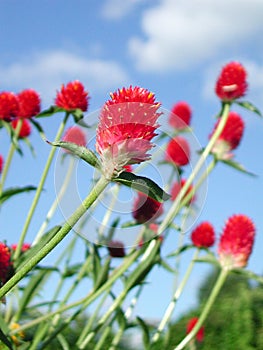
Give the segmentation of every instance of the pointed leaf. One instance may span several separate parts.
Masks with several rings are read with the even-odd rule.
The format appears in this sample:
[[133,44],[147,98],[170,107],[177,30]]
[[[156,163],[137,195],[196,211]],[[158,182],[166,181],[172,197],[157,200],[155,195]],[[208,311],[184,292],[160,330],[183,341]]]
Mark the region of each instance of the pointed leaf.
[[41,112],[37,115],[34,117],[36,118],[49,117],[56,113],[62,112],[66,112],[66,110],[60,107],[55,106],[51,106],[51,107]]
[[6,336],[1,329],[0,327],[0,338],[1,342],[5,344],[8,348],[8,349],[13,350],[12,344],[10,342]]
[[147,349],[148,349],[148,348],[150,344],[150,332],[148,327],[144,320],[138,316],[136,318],[138,322],[138,323],[141,328],[143,332],[143,340],[144,348]]
[[11,188],[10,188],[4,191],[0,197],[0,203],[3,203],[11,197],[17,194],[23,193],[26,192],[34,191],[38,188],[37,187],[28,185],[30,186]]
[[170,197],[170,195],[168,194],[162,189],[153,181],[147,177],[139,176],[129,172],[122,172],[118,177],[113,179],[113,181],[117,182],[134,189],[137,191],[145,193],[148,196],[154,199],[159,202],[167,201]]
[[83,111],[80,109],[74,109],[76,110],[72,111],[72,114],[75,122],[78,123],[84,118]]
[[240,274],[248,278],[248,279],[252,279],[260,283],[261,284],[263,284],[263,276],[258,275],[255,273],[251,271],[245,269],[239,268],[240,269],[236,268],[238,269],[233,269],[232,272],[238,274]]
[[192,245],[186,244],[188,245],[184,245],[172,252],[168,255],[167,256],[168,258],[176,256],[187,250],[194,248],[194,246]]
[[259,109],[252,104],[251,102],[245,101],[235,101],[235,103],[244,108],[248,110],[257,114],[258,116],[263,117],[263,116]]
[[92,151],[87,148],[83,146],[76,145],[75,143],[63,141],[53,142],[48,141],[46,142],[52,145],[52,146],[59,147],[63,148],[71,152],[75,155],[94,167],[99,168],[101,168],[100,162],[96,155]]
[[232,167],[237,170],[246,174],[250,176],[255,176],[253,177],[257,176],[257,175],[251,172],[246,170],[243,165],[231,159],[227,159],[229,160],[222,160],[222,162]]

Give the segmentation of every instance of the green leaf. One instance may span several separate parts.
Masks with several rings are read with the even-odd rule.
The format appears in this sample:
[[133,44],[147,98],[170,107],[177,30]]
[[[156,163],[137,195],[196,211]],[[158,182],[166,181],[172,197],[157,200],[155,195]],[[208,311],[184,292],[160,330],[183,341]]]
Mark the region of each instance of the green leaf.
[[173,257],[178,255],[182,253],[187,250],[194,248],[194,246],[192,245],[186,244],[188,245],[184,245],[172,252],[168,255],[167,254],[167,258]]
[[238,269],[234,269],[230,271],[233,272],[233,273],[242,275],[249,279],[252,279],[260,283],[261,284],[263,284],[263,276],[258,275],[255,273],[251,271],[241,268],[236,268]]
[[222,162],[232,167],[237,170],[250,176],[255,176],[253,177],[257,176],[257,175],[251,172],[246,170],[243,165],[231,159],[227,159],[229,160],[222,160]]
[[75,155],[94,167],[101,169],[101,165],[99,160],[96,155],[92,151],[87,148],[83,146],[76,145],[75,143],[63,141],[53,142],[48,141],[46,142],[52,145],[52,146],[59,147],[63,148],[71,152]]
[[252,104],[251,102],[245,101],[235,101],[233,102],[244,108],[252,112],[257,114],[258,116],[263,117],[263,116],[259,109]]
[[72,111],[72,114],[75,122],[78,123],[84,118],[83,111],[80,109],[76,109]]
[[149,347],[150,343],[150,332],[148,326],[143,319],[138,316],[136,318],[138,322],[138,323],[141,328],[143,332],[143,340],[144,348],[147,349]]
[[9,331],[8,327],[1,315],[0,316],[0,340],[9,348],[7,349],[13,350],[13,349],[12,345],[7,337],[3,332],[8,333]]
[[36,118],[49,117],[56,113],[63,112],[67,112],[66,110],[60,107],[55,106],[51,106],[51,107],[43,111],[34,117]]
[[148,196],[154,199],[159,202],[162,202],[169,199],[170,195],[168,194],[162,189],[153,181],[150,179],[146,177],[136,175],[130,172],[122,172],[118,177],[113,179],[113,181],[117,182],[134,189],[137,191],[142,192]]
[[106,282],[107,280],[110,268],[111,259],[112,258],[108,257],[105,262],[103,266],[102,266],[98,275],[94,286],[94,290],[96,290]]
[[34,191],[38,188],[37,187],[28,185],[30,186],[21,187],[11,188],[10,188],[4,191],[0,197],[0,203],[3,203],[11,197],[17,194],[18,194],[26,192]]

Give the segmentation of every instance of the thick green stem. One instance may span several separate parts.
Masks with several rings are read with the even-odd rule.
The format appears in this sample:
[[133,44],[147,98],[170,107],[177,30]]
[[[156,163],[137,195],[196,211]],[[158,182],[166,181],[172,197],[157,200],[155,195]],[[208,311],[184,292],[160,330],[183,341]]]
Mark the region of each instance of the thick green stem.
[[70,217],[67,221],[52,239],[39,251],[29,261],[25,263],[13,277],[4,284],[0,290],[0,299],[9,291],[30,271],[45,257],[55,248],[66,235],[70,232],[72,228],[82,216],[86,211],[95,201],[98,197],[101,192],[105,189],[109,182],[102,176],[97,183],[90,193],[82,203]]
[[[46,180],[50,167],[54,157],[56,151],[56,147],[52,147],[50,152],[44,169],[40,180],[33,200],[30,208],[23,228],[14,255],[14,260],[18,258],[21,252],[21,249],[27,233],[30,223],[36,208]],[[69,113],[66,113],[64,120],[61,123],[54,141],[58,141],[60,139],[65,128],[65,126],[69,116]]]
[[189,334],[173,349],[176,350],[182,350],[196,335],[200,328],[204,322],[210,311],[212,306],[214,303],[228,275],[229,271],[230,270],[224,269],[222,269],[215,284],[211,293],[208,299],[196,324]]

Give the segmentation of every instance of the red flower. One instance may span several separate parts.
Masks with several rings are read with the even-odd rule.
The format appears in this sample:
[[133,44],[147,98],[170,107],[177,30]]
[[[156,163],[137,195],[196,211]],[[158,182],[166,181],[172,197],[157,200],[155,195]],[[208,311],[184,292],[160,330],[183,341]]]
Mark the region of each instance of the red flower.
[[62,85],[61,90],[60,92],[57,92],[57,95],[55,101],[56,106],[61,107],[67,110],[77,109],[77,108],[82,110],[83,112],[87,111],[88,105],[88,93],[84,88],[83,84],[76,80],[77,81],[69,82],[66,86]]
[[130,165],[125,165],[124,168],[126,172],[132,172],[132,166]]
[[0,155],[0,173],[1,173],[3,169],[4,161],[3,157]]
[[174,105],[171,111],[169,118],[169,124],[176,129],[183,129],[190,125],[190,123],[192,112],[190,107],[188,103],[183,101],[180,101]]
[[[30,249],[31,247],[32,246],[28,243],[23,243],[23,244],[21,248],[21,252],[24,252]],[[17,248],[17,244],[12,244],[11,247],[11,248],[14,252]]]
[[[198,318],[196,317],[194,317],[190,319],[187,324],[186,331],[187,334],[191,332],[191,331],[194,327],[198,321]],[[202,326],[197,333],[196,336],[197,341],[202,342],[204,337],[204,327]]]
[[[19,138],[23,138],[28,137],[31,133],[31,126],[29,122],[25,119],[22,119],[22,124],[21,128],[19,132]],[[12,121],[11,124],[14,130],[15,129],[16,129],[19,119],[16,119]]]
[[196,247],[205,247],[207,248],[213,246],[215,242],[215,232],[213,226],[208,222],[203,222],[197,226],[192,232],[191,237],[191,239],[193,243]]
[[246,266],[249,257],[252,251],[255,235],[255,227],[251,219],[244,215],[234,215],[228,219],[223,230],[220,240],[218,249],[219,259],[222,266],[226,268],[241,268]]
[[[244,122],[238,113],[234,112],[230,112],[227,119],[225,126],[220,135],[213,149],[213,152],[219,155],[223,155],[232,150],[238,147],[239,144],[242,138],[244,131]],[[213,134],[218,125],[219,121],[220,120],[218,120],[214,128]]]
[[14,118],[18,116],[19,106],[18,99],[16,95],[14,93],[10,92],[1,92],[0,95],[0,119],[7,121],[11,121]]
[[166,153],[166,160],[171,162],[178,166],[178,167],[183,166],[188,164],[190,159],[190,148],[187,140],[180,136],[178,136],[169,141],[169,142],[167,146]]
[[[63,137],[63,141],[70,142],[80,146],[86,146],[87,140],[86,141],[86,136],[85,134],[81,128],[77,126],[73,126],[73,127],[68,128]],[[65,150],[65,152],[71,153],[69,151]]]
[[108,243],[108,250],[111,257],[121,257],[119,258],[126,256],[125,251],[123,243],[119,241],[112,241]]
[[143,224],[141,223],[151,222],[157,219],[163,212],[163,208],[162,203],[159,202],[141,192],[138,192],[138,195],[134,202],[132,216],[133,214],[133,217],[138,223]]
[[5,283],[8,277],[11,266],[11,254],[9,249],[4,243],[0,242],[0,281],[3,283]]
[[40,112],[40,103],[41,103],[39,95],[35,90],[31,89],[26,89],[21,92],[17,95],[19,103],[19,109],[18,116],[21,118],[31,118],[36,115]]
[[231,62],[224,66],[216,83],[215,90],[216,93],[219,98],[225,101],[230,101],[241,97],[245,95],[247,88],[247,84],[246,80],[247,74],[245,69],[240,63],[236,62]]
[[155,101],[154,94],[145,89],[137,87],[131,87],[121,89],[111,95],[111,99],[105,103],[100,114],[100,120],[97,131],[96,148],[101,157],[104,173],[108,179],[113,177],[111,176],[117,175],[122,171],[125,165],[139,163],[151,158],[147,152],[154,146],[151,142],[152,138],[156,135],[155,131],[158,126],[156,122],[161,113],[156,113],[161,104]]
[[[176,181],[172,187],[171,192],[171,200],[175,200],[177,197],[182,188],[185,184],[186,183],[186,179],[181,179],[181,181],[177,182]],[[194,194],[194,192],[186,205],[188,205],[194,202],[196,198]],[[186,193],[184,197],[184,198],[192,191],[194,187],[191,184]]]

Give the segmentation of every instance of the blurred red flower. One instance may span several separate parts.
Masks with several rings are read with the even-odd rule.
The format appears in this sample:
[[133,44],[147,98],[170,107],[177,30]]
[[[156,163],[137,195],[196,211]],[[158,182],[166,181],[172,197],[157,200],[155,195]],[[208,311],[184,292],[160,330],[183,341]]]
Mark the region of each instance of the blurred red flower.
[[[22,119],[22,124],[19,133],[18,137],[20,138],[24,138],[28,137],[31,133],[31,126],[27,119]],[[11,122],[11,124],[13,129],[16,129],[17,125],[19,121],[19,119],[16,119]]]
[[88,107],[88,93],[84,88],[83,84],[81,83],[77,80],[76,80],[72,82],[69,82],[66,86],[63,84],[60,91],[58,92],[57,93],[55,101],[55,105],[59,107],[63,108],[69,111],[73,109],[80,109],[84,112],[87,111]]
[[190,159],[190,148],[187,140],[180,136],[178,136],[169,141],[169,142],[166,149],[166,160],[171,162],[178,166],[178,167],[187,165],[189,163]]
[[14,118],[18,116],[19,109],[19,105],[17,96],[14,93],[10,92],[1,92],[0,95],[0,119],[7,121],[11,121]]
[[[198,321],[198,318],[196,317],[194,317],[190,319],[187,324],[186,331],[187,334],[191,332],[191,331],[194,327]],[[202,326],[197,333],[196,336],[197,341],[202,342],[204,338],[204,326]]]
[[135,199],[133,207],[132,215],[133,217],[136,221],[137,222],[141,224],[143,223],[152,222],[158,218],[163,212],[163,207],[162,203],[159,202],[141,192],[138,192],[137,198]]
[[19,118],[31,118],[36,115],[40,112],[40,105],[41,101],[39,95],[35,90],[31,89],[27,89],[22,91],[17,95],[19,104],[19,110],[18,114]]
[[184,101],[180,101],[174,105],[169,116],[169,124],[176,129],[183,129],[190,125],[190,124],[192,113],[191,109],[188,103]]
[[197,247],[204,247],[208,248],[214,245],[215,241],[215,232],[213,226],[208,222],[206,221],[201,223],[192,231],[191,236],[192,243]]

